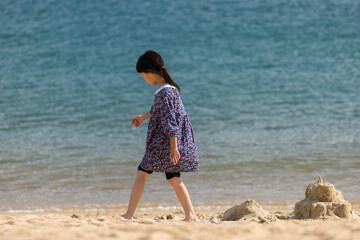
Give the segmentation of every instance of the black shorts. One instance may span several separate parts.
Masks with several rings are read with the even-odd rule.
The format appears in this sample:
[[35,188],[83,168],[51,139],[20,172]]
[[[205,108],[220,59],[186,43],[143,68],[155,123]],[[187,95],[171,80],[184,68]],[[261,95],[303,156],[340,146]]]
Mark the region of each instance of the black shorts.
[[[166,178],[168,180],[174,178],[172,177],[176,177],[180,178],[180,172],[173,173],[165,172]],[[150,171],[143,169],[139,164],[138,169],[140,171],[141,171],[145,172],[149,174],[153,173],[153,171]]]

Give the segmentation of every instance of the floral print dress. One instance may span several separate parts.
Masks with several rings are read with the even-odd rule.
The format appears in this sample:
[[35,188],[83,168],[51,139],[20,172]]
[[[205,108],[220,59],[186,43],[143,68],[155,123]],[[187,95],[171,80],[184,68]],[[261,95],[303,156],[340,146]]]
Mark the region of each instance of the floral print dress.
[[[146,151],[140,165],[141,168],[149,171],[174,173],[177,172],[191,172],[199,170],[199,164],[197,150],[192,127],[190,121],[186,112],[178,91],[175,87],[166,83],[156,90],[155,94],[154,103],[150,111],[151,115],[148,127],[146,143]],[[177,147],[181,157],[175,166],[170,160],[170,137],[177,137]]]

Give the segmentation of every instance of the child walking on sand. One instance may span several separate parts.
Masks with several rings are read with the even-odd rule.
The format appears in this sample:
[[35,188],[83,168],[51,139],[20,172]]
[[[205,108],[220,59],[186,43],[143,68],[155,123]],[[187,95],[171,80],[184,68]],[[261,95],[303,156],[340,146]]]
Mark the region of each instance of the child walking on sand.
[[142,124],[144,120],[150,119],[148,126],[146,145],[146,151],[138,167],[137,175],[132,189],[127,212],[121,216],[127,219],[132,219],[139,201],[143,193],[146,180],[152,172],[164,172],[167,180],[173,188],[179,201],[183,208],[185,213],[185,221],[197,221],[197,219],[187,189],[179,176],[181,172],[193,172],[199,170],[198,157],[194,136],[191,124],[180,97],[180,88],[177,83],[173,80],[164,66],[164,62],[161,56],[155,51],[149,50],[139,57],[136,66],[137,72],[141,74],[146,82],[152,85],[158,84],[159,88],[155,92],[154,104],[151,108],[150,112],[135,116],[132,120],[131,124],[137,128]]

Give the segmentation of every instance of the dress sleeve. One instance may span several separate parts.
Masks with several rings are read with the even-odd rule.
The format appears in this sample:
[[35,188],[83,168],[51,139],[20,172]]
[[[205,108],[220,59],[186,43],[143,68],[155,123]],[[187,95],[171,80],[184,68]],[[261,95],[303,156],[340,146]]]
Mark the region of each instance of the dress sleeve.
[[170,96],[162,96],[160,102],[160,109],[161,115],[160,120],[161,128],[166,136],[170,138],[172,137],[176,137],[179,135],[178,130],[179,132],[179,128],[176,117],[176,111],[174,102],[168,97]]

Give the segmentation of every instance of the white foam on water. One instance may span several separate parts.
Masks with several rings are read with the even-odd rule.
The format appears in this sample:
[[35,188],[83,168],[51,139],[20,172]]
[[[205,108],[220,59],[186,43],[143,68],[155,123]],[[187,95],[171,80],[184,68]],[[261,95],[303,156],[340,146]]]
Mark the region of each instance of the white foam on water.
[[9,210],[6,212],[11,213],[32,213],[41,212],[45,212],[45,210],[43,209],[39,209],[27,210],[21,209],[18,209],[14,210]]

